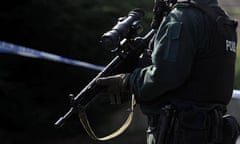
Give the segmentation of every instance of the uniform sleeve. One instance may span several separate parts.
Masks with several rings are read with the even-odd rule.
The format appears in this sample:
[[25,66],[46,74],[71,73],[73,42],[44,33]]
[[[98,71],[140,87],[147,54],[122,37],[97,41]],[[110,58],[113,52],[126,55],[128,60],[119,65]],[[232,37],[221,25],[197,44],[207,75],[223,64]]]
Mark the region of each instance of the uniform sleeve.
[[196,34],[194,24],[189,17],[188,13],[185,9],[181,9],[175,8],[163,21],[158,31],[155,39],[153,52],[152,55],[152,65],[148,66],[148,67],[136,69],[129,77],[129,85],[131,90],[135,95],[137,101],[151,101],[157,98],[163,94],[176,88],[182,85],[187,78],[190,74],[192,64],[196,50],[195,46]]

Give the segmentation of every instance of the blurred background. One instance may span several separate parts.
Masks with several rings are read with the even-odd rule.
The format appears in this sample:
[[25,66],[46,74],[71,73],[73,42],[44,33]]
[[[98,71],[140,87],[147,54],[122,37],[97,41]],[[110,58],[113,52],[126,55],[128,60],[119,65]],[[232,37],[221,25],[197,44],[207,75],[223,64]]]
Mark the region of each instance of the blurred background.
[[[69,106],[68,95],[71,93],[75,95],[99,72],[83,68],[49,61],[29,58],[14,55],[0,54],[0,124],[0,144],[30,143],[39,144],[73,144],[77,143],[84,144],[92,144],[97,143],[89,138],[79,122],[76,115],[73,115],[62,128],[57,128],[53,126],[54,122],[68,110]],[[0,41],[4,41],[59,55],[66,57],[104,66],[115,56],[100,46],[99,41],[102,34],[112,28],[116,23],[118,17],[127,15],[129,11],[136,7],[141,8],[145,11],[144,24],[145,32],[148,32],[152,14],[153,1],[141,0],[122,1],[116,0],[50,0],[10,0],[1,2],[0,9]],[[98,135],[103,135],[112,130],[119,127],[127,116],[126,106],[115,106],[107,105],[105,100],[100,100],[92,105],[88,111],[89,118]],[[134,143],[145,144],[145,129],[146,125],[145,118],[141,113],[137,107],[132,125],[127,132],[115,139],[104,143],[111,144]],[[239,0],[220,0],[220,3],[228,13],[236,19],[240,19],[240,4]],[[239,109],[240,105],[239,100],[233,99],[229,106],[229,112],[236,116],[240,122]],[[240,52],[238,49],[238,59],[237,63],[235,89],[240,89]]]

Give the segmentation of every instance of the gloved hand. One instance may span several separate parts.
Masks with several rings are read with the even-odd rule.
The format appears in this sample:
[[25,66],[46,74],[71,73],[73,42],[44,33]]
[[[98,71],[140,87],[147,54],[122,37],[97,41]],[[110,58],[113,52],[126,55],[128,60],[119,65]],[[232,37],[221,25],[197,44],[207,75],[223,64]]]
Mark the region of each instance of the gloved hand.
[[98,85],[105,86],[106,88],[106,90],[104,92],[105,95],[109,95],[111,99],[112,97],[111,103],[114,103],[118,104],[122,103],[123,99],[129,99],[130,92],[129,91],[127,85],[127,79],[129,74],[119,74],[111,76],[110,76],[98,78],[96,81],[97,86]]

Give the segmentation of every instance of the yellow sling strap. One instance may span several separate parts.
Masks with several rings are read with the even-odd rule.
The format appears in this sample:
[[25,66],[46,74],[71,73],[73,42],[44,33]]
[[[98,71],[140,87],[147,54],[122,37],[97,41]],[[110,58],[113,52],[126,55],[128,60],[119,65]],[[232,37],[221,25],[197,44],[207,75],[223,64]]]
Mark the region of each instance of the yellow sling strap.
[[87,133],[92,139],[100,141],[106,141],[114,138],[118,136],[124,132],[130,125],[132,121],[133,117],[133,111],[136,104],[135,99],[133,94],[132,96],[131,103],[130,112],[127,119],[126,120],[121,127],[112,133],[106,136],[102,137],[100,137],[96,136],[96,135],[90,125],[85,111],[80,111],[78,114],[80,121]]

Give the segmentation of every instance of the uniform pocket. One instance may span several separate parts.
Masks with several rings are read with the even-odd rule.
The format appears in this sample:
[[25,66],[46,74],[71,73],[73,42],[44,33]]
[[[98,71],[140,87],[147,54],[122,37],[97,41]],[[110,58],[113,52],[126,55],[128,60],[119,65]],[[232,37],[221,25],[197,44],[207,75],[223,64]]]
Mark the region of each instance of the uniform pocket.
[[181,33],[182,25],[182,23],[180,22],[172,22],[168,24],[167,35],[166,45],[164,55],[164,60],[175,62],[176,60],[179,47],[179,41]]
[[179,138],[182,144],[193,144],[191,143],[198,144],[207,144],[208,140],[207,120],[207,116],[205,112],[190,110],[189,111],[180,113],[178,119],[178,134],[180,135]]
[[240,135],[240,127],[237,121],[233,116],[229,115],[225,115],[223,118],[224,123],[223,128],[223,143],[226,144],[235,144],[237,140],[237,139]]

